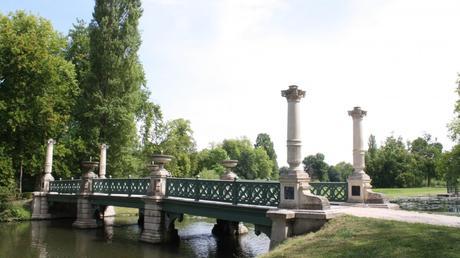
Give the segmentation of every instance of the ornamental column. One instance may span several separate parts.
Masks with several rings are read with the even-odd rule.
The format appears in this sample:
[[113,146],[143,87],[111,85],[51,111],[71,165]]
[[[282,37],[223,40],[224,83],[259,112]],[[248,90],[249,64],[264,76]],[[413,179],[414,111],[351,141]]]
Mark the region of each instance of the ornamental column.
[[353,121],[353,173],[347,178],[348,186],[348,202],[355,202],[378,203],[385,203],[386,201],[383,195],[372,191],[371,178],[364,172],[365,164],[365,151],[363,147],[362,118],[367,115],[367,111],[362,110],[360,107],[354,107],[352,111],[348,111],[348,115],[352,117]]
[[[107,156],[107,149],[110,147],[106,144],[101,144],[100,147],[99,167],[99,178],[102,179],[106,179]],[[113,206],[101,206],[101,207],[104,217],[112,217],[116,215],[116,214],[115,210]]]
[[323,197],[314,195],[310,192],[310,187],[309,183],[310,179],[308,174],[306,173],[301,165],[302,160],[301,147],[300,112],[300,108],[299,104],[301,99],[305,97],[305,91],[301,90],[295,85],[291,85],[288,89],[281,92],[282,96],[286,98],[288,103],[287,136],[287,162],[289,165],[288,173],[280,175],[281,197],[279,205],[280,208],[301,209],[329,209],[329,203],[327,199]]
[[51,174],[52,170],[53,154],[53,148],[56,141],[50,138],[47,142],[47,146],[46,153],[44,168],[44,174],[40,181],[40,190],[33,193],[32,210],[32,214],[31,219],[49,219],[53,217],[49,212],[49,208],[48,204],[47,195],[49,191],[49,185],[51,181],[54,181],[54,177]]
[[106,169],[107,161],[106,154],[108,147],[108,145],[106,144],[101,144],[100,147],[100,151],[99,168],[99,178],[104,179],[106,178]]
[[52,171],[53,153],[54,144],[57,142],[51,138],[47,141],[47,147],[45,160],[44,169],[44,174],[41,181],[41,191],[46,192],[50,191],[49,190],[49,183],[50,181],[54,181],[54,178],[51,174]]

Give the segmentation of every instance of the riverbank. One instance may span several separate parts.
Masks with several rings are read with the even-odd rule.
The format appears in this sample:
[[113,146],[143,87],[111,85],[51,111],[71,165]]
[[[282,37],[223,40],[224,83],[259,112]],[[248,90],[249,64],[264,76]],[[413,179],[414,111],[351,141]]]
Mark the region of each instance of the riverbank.
[[317,232],[304,235],[289,239],[266,255],[261,256],[266,258],[283,257],[392,257],[458,257],[460,253],[460,231],[456,228],[423,224],[383,220],[367,218],[361,218],[350,216],[344,216],[332,220]]
[[0,222],[6,222],[21,221],[30,220],[31,216],[30,206],[31,200],[32,199],[25,199],[23,200],[18,200],[14,201],[2,202],[0,206]]

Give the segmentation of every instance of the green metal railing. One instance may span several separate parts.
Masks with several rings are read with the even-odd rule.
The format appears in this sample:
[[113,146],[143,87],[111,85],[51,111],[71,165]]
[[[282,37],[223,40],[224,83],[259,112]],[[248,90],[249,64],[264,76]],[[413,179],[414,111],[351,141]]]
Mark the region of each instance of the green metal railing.
[[197,201],[202,200],[225,202],[235,204],[242,204],[266,206],[278,206],[280,198],[280,186],[279,182],[267,181],[255,181],[237,180],[233,181],[211,180],[172,178],[167,178],[166,182],[166,196],[171,197],[177,197],[193,199]]
[[92,179],[92,193],[115,194],[140,195],[147,195],[148,190],[150,186],[150,179]]
[[[184,178],[167,178],[166,183],[166,196],[186,198],[197,200],[203,200],[224,202],[236,204],[242,204],[266,206],[278,206],[280,198],[280,186],[279,182],[269,181],[260,181],[238,180],[234,181],[212,180],[208,180]],[[143,179],[92,179],[92,192],[106,194],[147,195],[150,184],[150,179],[147,178]],[[316,182],[311,184],[311,193],[325,197],[332,201],[347,201],[348,195],[348,187],[346,182]],[[80,190],[81,180],[62,180],[50,182],[50,192],[65,193],[78,193]]]
[[51,181],[49,185],[49,191],[51,192],[64,193],[79,193],[80,189],[81,180],[60,180],[58,181]]
[[325,197],[330,201],[338,201],[342,202],[347,201],[348,195],[348,186],[347,182],[313,182],[315,183],[310,183],[311,187],[311,192],[316,195],[324,196]]

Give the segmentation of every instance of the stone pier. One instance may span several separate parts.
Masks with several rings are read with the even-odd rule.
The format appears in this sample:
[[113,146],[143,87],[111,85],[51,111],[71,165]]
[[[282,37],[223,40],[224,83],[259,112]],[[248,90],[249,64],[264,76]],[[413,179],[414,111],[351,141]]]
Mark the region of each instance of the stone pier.
[[360,107],[354,107],[352,111],[348,111],[348,115],[352,117],[353,121],[353,173],[347,178],[348,186],[348,202],[361,203],[375,203],[382,204],[386,202],[386,201],[382,194],[376,193],[372,191],[371,178],[364,172],[365,164],[365,151],[363,147],[363,142],[362,123],[363,117],[367,115],[367,111],[362,110]]
[[[212,231],[213,234],[224,237],[228,236],[233,237],[231,236],[236,236],[248,233],[248,228],[238,221],[232,221],[217,219]],[[237,174],[234,173],[232,169],[237,166],[238,160],[222,160],[222,164],[226,169],[226,170],[219,179],[224,180],[228,180],[233,181],[238,179]]]
[[150,188],[148,192],[149,196],[144,198],[143,225],[143,229],[140,237],[140,241],[152,243],[162,243],[174,241],[179,239],[178,233],[174,226],[174,222],[177,218],[181,219],[181,216],[172,216],[162,210],[162,201],[166,193],[166,178],[171,176],[169,172],[163,167],[172,160],[172,156],[166,155],[152,155],[153,164],[149,166],[150,172]]
[[98,162],[85,161],[87,162],[82,162],[81,166],[83,171],[82,181],[80,187],[80,192],[78,196],[77,203],[77,216],[76,220],[73,224],[73,227],[83,229],[96,228],[100,225],[98,225],[95,212],[96,210],[90,202],[89,197],[92,193],[92,180],[98,176],[94,172],[95,168],[98,166]]
[[46,195],[49,190],[49,183],[55,180],[51,173],[52,172],[53,152],[54,145],[56,141],[52,139],[47,140],[47,145],[46,154],[44,168],[44,173],[40,181],[40,191],[35,192],[33,193],[32,210],[32,214],[31,219],[47,219],[51,218],[51,214],[49,212],[49,208],[48,204],[47,195]]

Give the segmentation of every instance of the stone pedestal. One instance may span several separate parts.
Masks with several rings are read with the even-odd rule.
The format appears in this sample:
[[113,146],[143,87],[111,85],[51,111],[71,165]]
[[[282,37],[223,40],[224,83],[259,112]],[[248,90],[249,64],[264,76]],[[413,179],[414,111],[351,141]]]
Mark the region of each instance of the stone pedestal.
[[84,172],[80,188],[80,192],[77,201],[77,216],[76,220],[73,224],[73,227],[78,228],[84,229],[89,228],[95,228],[99,226],[97,222],[95,211],[96,211],[95,207],[91,204],[89,200],[89,196],[92,192],[91,185],[92,187],[92,179],[97,177],[93,170],[98,167],[98,162],[87,161],[82,163],[82,169]]
[[371,179],[364,171],[365,165],[365,152],[363,146],[362,121],[364,116],[367,115],[367,111],[362,110],[360,107],[353,107],[355,108],[347,113],[352,117],[353,121],[353,173],[347,178],[348,186],[348,202],[352,202],[357,203],[361,202],[372,203],[386,203],[387,201],[382,194],[372,192]]
[[287,98],[288,106],[287,137],[287,162],[289,165],[288,173],[280,175],[281,198],[279,205],[280,208],[296,209],[327,209],[330,207],[329,202],[326,198],[312,194],[311,192],[309,183],[310,179],[308,174],[303,169],[301,165],[302,160],[301,147],[300,112],[299,105],[300,101],[305,95],[305,91],[298,89],[298,86],[293,85],[287,90],[282,91],[282,96]]
[[36,220],[44,219],[48,219],[52,218],[51,214],[49,212],[48,202],[47,197],[47,193],[45,192],[33,192],[32,208],[32,212],[31,219]]

